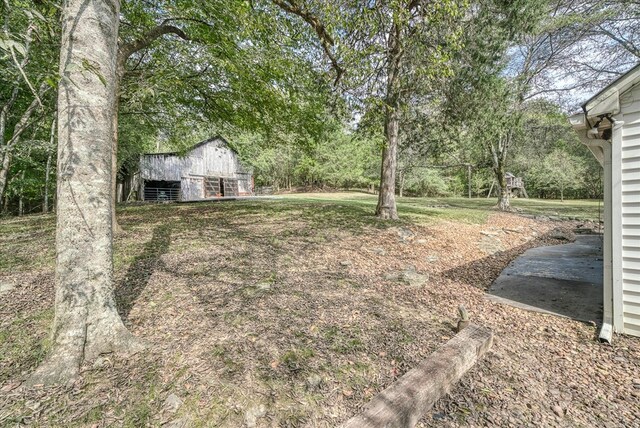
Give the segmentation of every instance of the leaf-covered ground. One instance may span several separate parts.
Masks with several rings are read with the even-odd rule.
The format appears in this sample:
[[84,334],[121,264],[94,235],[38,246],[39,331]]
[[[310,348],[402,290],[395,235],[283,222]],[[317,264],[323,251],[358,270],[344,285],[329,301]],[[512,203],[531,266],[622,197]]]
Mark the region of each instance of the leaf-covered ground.
[[545,235],[559,226],[570,230],[576,223],[544,221],[491,211],[485,201],[470,201],[405,199],[400,206],[405,219],[399,223],[380,222],[372,216],[372,198],[355,195],[306,195],[283,199],[180,205],[150,205],[127,207],[118,214],[125,231],[116,241],[116,291],[121,313],[130,329],[148,343],[148,351],[128,361],[107,355],[86,368],[75,385],[23,390],[18,385],[46,355],[48,327],[53,315],[54,219],[51,215],[0,220],[0,283],[5,291],[0,297],[0,426],[256,426],[260,427],[337,426],[356,413],[367,401],[453,336],[458,304],[466,304],[473,322],[493,328],[497,338],[492,350],[422,422],[422,426],[632,426],[640,424],[640,398],[634,384],[639,372],[640,340],[617,336],[613,346],[598,345],[595,326],[503,306],[484,299],[484,291],[509,261],[529,247],[558,243]]

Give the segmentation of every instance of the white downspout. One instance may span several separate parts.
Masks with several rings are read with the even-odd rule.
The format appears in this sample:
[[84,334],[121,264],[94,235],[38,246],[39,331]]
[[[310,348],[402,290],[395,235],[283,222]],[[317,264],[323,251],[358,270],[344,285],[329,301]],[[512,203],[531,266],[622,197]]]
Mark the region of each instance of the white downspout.
[[602,150],[602,158],[595,156],[600,160],[604,170],[604,229],[603,252],[603,321],[599,336],[599,341],[604,342],[611,343],[613,331],[613,287],[612,264],[612,195],[612,154],[611,143],[604,139],[588,139],[588,131],[579,134],[581,142],[593,151]]
[[[623,284],[622,280],[623,272],[623,247],[622,238],[623,234],[622,225],[622,172],[621,168],[622,150],[622,134],[624,121],[616,118],[612,118],[613,123],[612,130],[611,148],[612,174],[612,184],[610,188],[612,195],[611,215],[612,219],[611,233],[612,239],[612,288],[613,310],[613,323],[614,331],[618,333],[622,333],[624,329],[623,306]],[[614,160],[616,164],[615,169],[613,165]]]

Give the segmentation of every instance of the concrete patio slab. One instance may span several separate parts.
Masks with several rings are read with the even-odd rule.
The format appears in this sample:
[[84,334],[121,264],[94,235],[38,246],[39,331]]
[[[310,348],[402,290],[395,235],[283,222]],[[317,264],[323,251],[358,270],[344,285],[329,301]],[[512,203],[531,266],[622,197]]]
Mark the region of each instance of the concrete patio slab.
[[583,235],[578,237],[574,243],[530,249],[511,263],[491,286],[487,297],[491,300],[528,310],[568,317],[578,320],[600,322],[602,318],[603,294],[602,290],[603,274],[602,251],[602,237],[598,235]]

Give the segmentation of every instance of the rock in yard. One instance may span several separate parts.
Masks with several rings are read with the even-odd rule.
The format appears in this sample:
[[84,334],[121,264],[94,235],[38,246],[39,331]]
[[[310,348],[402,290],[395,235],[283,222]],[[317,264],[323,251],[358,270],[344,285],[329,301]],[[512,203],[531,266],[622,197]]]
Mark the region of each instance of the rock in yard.
[[341,262],[340,260],[340,265],[346,267],[351,266],[352,264],[352,262],[348,260],[342,260]]
[[402,271],[389,273],[384,275],[385,280],[400,281],[408,285],[417,287],[422,286],[426,283],[428,279],[428,275],[418,273],[414,265],[410,265]]
[[264,290],[262,291],[270,290],[271,288],[271,284],[267,282],[263,282],[261,283],[257,283],[255,287],[259,290]]
[[428,280],[428,275],[417,273],[415,266],[411,265],[401,272],[395,276],[396,278],[401,281],[408,285],[415,287],[419,287],[424,285]]
[[551,238],[566,241],[571,241],[572,237],[567,233],[559,229],[555,229],[550,232],[548,236]]
[[562,408],[558,405],[553,405],[551,409],[556,415],[560,417],[564,416],[564,412]]
[[522,228],[516,228],[518,229],[510,228],[503,228],[504,231],[508,233],[519,234],[523,233],[523,232]]
[[92,366],[96,370],[105,368],[111,365],[112,363],[110,359],[108,357],[104,356],[99,356],[94,362]]
[[322,377],[317,374],[313,374],[306,378],[306,383],[309,390],[314,390],[319,388],[322,382]]
[[13,283],[2,281],[0,281],[0,295],[2,295],[9,292],[15,288],[15,286]]
[[163,410],[170,413],[176,413],[179,409],[182,406],[183,402],[177,395],[172,393],[168,396],[163,405]]
[[272,287],[271,283],[267,282],[263,282],[250,286],[245,287],[242,291],[245,296],[250,297],[257,297],[262,295],[266,292],[270,290]]
[[399,227],[395,229],[395,230],[400,239],[401,242],[405,242],[413,240],[415,236],[414,232],[409,229],[405,227]]
[[505,250],[504,246],[498,238],[488,236],[484,236],[478,244],[480,249],[485,253],[489,255],[492,255]]
[[245,413],[245,423],[248,428],[253,428],[257,426],[257,420],[265,416],[266,414],[266,408],[264,404],[260,404],[260,405],[249,408]]

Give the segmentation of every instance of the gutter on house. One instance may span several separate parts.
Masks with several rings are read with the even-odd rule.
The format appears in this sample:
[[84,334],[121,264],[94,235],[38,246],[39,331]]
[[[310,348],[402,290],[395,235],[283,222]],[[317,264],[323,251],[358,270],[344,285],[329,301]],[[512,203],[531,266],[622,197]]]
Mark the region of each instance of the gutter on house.
[[600,137],[599,122],[594,126],[590,124],[586,105],[583,106],[584,113],[571,116],[570,121],[580,140],[593,154],[602,166],[604,170],[604,226],[605,230],[603,244],[603,318],[599,336],[599,342],[611,343],[613,334],[613,280],[612,261],[613,257],[612,246],[612,183],[612,150],[611,141]]

